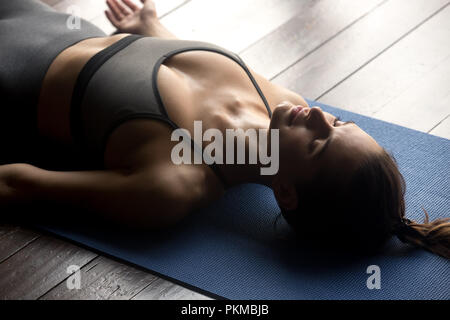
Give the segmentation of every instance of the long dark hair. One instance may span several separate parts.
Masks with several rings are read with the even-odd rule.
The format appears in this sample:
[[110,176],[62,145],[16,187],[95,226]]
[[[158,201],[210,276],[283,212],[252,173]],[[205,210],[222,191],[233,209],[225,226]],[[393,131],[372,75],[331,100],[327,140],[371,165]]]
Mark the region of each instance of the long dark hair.
[[350,177],[345,178],[323,173],[308,183],[296,186],[300,205],[296,210],[288,211],[282,209],[282,215],[291,227],[295,230],[299,240],[324,249],[340,249],[364,254],[379,251],[391,236],[395,235],[402,241],[428,250],[444,257],[450,259],[450,218],[438,219],[430,222],[425,210],[425,219],[423,223],[412,221],[405,217],[405,182],[392,155],[383,150],[366,158]]

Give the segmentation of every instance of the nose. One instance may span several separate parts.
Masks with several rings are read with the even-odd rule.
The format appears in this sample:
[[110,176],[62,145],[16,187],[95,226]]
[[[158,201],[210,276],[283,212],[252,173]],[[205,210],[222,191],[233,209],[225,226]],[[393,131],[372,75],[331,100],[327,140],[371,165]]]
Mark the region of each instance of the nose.
[[315,106],[311,108],[308,114],[307,119],[306,125],[308,126],[310,130],[317,132],[317,135],[323,137],[327,137],[330,132],[332,128],[331,127],[324,113],[320,107]]

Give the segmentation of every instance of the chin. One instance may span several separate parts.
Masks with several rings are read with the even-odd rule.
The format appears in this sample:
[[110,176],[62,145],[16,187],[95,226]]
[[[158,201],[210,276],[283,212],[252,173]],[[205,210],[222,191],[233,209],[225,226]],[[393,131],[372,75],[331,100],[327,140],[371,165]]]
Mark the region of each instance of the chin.
[[269,129],[279,129],[276,124],[273,117],[272,117],[270,122],[269,125]]
[[283,121],[283,111],[280,107],[276,107],[278,108],[275,108],[272,114],[271,120],[270,122],[269,129],[279,129],[282,127]]

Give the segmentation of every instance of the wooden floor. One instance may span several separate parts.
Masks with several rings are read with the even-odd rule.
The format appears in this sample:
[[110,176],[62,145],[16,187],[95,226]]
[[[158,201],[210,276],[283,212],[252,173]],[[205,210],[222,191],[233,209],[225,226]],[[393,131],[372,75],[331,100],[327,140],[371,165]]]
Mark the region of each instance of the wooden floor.
[[[296,91],[304,97],[450,139],[450,0],[207,0],[155,0],[162,22],[180,38],[201,40],[215,43],[239,53],[249,66],[274,82]],[[209,299],[207,297],[160,278],[148,272],[111,259],[62,240],[20,226],[0,225],[0,299]],[[106,4],[101,0],[43,0],[58,10],[66,12],[72,4],[80,9],[81,16],[97,25],[110,34],[114,29],[102,14]],[[81,290],[68,290],[66,285],[68,265],[81,265]]]

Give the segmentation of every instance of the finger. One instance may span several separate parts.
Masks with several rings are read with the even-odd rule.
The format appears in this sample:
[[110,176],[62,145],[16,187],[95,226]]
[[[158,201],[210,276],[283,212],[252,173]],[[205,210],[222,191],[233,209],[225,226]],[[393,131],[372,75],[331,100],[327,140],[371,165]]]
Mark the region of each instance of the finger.
[[119,23],[119,22],[114,15],[110,10],[105,10],[105,13],[108,19],[112,24],[114,26],[117,28]]
[[134,12],[138,10],[139,10],[139,8],[133,1],[129,0],[123,0],[123,3],[126,5]]
[[128,8],[123,5],[121,1],[117,0],[112,0],[113,3],[117,6],[121,13],[125,16],[129,15],[131,12]]
[[107,0],[107,4],[110,10],[110,11],[114,16],[117,21],[121,21],[124,17],[124,16],[116,5],[112,0]]

